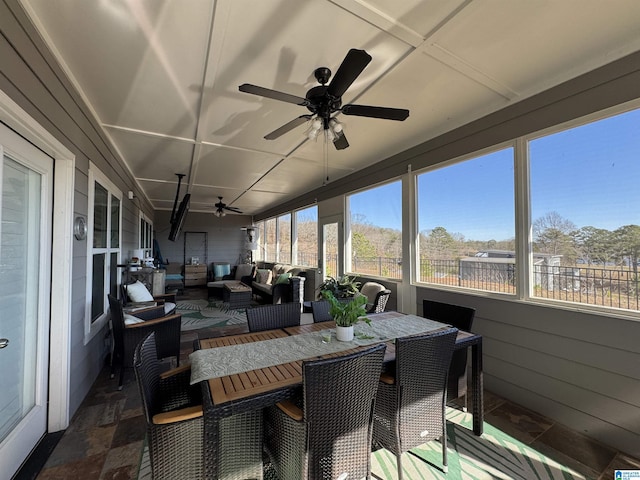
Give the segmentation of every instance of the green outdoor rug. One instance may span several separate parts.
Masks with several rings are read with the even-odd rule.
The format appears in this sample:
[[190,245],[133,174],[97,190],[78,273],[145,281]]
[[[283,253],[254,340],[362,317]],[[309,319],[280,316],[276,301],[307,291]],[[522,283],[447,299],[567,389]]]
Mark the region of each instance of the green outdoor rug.
[[176,311],[182,315],[181,330],[186,331],[203,328],[212,327],[221,327],[231,325],[239,325],[247,323],[245,309],[235,310],[229,309],[227,304],[221,300],[217,300],[195,299],[195,300],[176,301]]
[[[435,440],[413,450],[421,459],[405,452],[402,459],[405,480],[486,480],[490,479],[529,480],[585,480],[589,478],[549,458],[534,449],[511,437],[486,422],[484,426],[484,434],[480,437],[475,436],[471,430],[472,418],[471,414],[448,408],[447,412],[448,452],[448,474],[441,472],[442,456],[441,444]],[[372,453],[372,477],[386,480],[397,480],[395,456],[384,449]],[[149,457],[145,443],[138,480],[151,480]],[[266,468],[264,480],[278,480],[272,468]]]

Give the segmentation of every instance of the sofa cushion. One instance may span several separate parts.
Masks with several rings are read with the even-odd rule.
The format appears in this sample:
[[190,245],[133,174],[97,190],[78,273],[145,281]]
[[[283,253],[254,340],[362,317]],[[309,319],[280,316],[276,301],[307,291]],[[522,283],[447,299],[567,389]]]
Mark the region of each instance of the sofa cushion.
[[279,275],[277,279],[274,283],[275,286],[277,284],[288,283],[289,279],[291,276],[291,274],[287,272]]
[[139,281],[135,281],[137,282],[127,285],[126,284],[126,289],[127,295],[132,302],[145,302],[154,301],[153,297],[149,291],[146,286]]
[[236,266],[235,277],[236,280],[240,280],[245,276],[251,276],[253,273],[254,266],[251,264],[240,264]]
[[258,269],[257,271],[256,278],[255,282],[262,284],[271,284],[272,282],[273,275],[272,270],[266,269]]

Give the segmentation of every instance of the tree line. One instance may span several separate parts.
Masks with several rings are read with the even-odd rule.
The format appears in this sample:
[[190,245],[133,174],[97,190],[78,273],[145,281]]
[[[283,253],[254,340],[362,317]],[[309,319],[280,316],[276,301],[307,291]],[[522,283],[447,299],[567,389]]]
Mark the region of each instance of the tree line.
[[[609,230],[590,226],[578,227],[571,221],[552,211],[533,221],[533,253],[556,255],[562,256],[561,262],[564,266],[580,264],[606,266],[629,266],[637,275],[638,263],[640,259],[640,226],[633,224],[622,226],[614,230]],[[431,230],[420,232],[421,255],[437,259],[448,259],[472,256],[479,251],[487,249],[495,249],[515,251],[515,239],[482,241],[466,240],[463,235],[449,232],[443,227],[438,226]]]

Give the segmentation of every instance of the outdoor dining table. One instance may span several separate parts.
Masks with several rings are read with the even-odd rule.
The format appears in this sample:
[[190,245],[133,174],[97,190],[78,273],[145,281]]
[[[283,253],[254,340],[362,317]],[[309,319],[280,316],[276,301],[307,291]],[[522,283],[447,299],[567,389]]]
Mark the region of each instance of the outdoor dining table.
[[[311,350],[320,349],[321,340],[320,331],[335,328],[335,323],[331,321],[273,330],[205,339],[199,339],[194,342],[194,352],[191,356],[192,368],[192,383],[200,383],[202,389],[205,429],[205,441],[209,446],[205,451],[205,464],[211,464],[220,454],[216,445],[218,437],[218,421],[234,415],[257,411],[281,401],[292,398],[302,384],[302,363],[306,359],[347,354],[369,345],[383,342],[376,339],[346,343],[335,340],[322,348],[338,350],[321,354],[313,353],[309,356],[279,363],[275,360],[253,369],[254,357],[259,348],[270,342],[279,347],[304,338],[308,342],[315,342]],[[459,331],[454,349],[471,348],[471,396],[473,423],[473,432],[480,437],[483,431],[482,336],[474,333]],[[385,324],[396,324],[399,330],[410,318],[414,323],[429,322],[431,331],[449,326],[434,321],[396,312],[385,312],[368,315],[372,326],[382,319]],[[384,339],[387,346],[383,367],[386,371],[392,369],[395,358],[395,338]],[[230,367],[226,365],[231,356],[240,357],[239,364]],[[209,368],[213,362],[213,370],[207,371],[203,364],[206,354]],[[281,347],[274,355],[288,354]],[[300,345],[292,343],[293,350]]]

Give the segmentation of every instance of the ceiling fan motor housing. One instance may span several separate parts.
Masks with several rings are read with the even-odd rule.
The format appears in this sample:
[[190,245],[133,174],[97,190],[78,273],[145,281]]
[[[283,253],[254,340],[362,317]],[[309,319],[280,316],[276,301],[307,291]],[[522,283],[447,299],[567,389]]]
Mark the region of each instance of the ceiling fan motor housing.
[[307,106],[308,110],[326,119],[333,113],[340,110],[342,103],[341,98],[336,98],[328,94],[327,91],[328,87],[326,85],[322,85],[311,88],[306,94],[306,98],[310,101],[311,105]]

